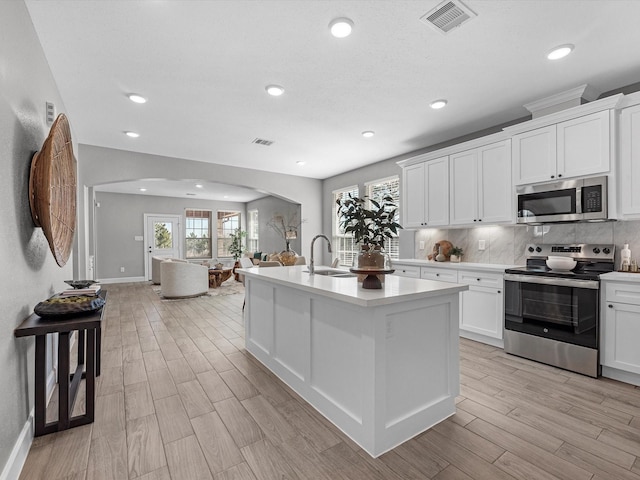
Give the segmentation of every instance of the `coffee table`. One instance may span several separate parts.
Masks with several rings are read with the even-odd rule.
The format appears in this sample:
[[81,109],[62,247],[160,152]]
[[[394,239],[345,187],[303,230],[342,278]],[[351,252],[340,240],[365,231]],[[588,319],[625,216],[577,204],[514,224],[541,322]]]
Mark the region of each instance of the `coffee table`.
[[219,287],[222,283],[231,277],[232,273],[232,268],[224,268],[222,269],[209,269],[209,288],[215,288]]

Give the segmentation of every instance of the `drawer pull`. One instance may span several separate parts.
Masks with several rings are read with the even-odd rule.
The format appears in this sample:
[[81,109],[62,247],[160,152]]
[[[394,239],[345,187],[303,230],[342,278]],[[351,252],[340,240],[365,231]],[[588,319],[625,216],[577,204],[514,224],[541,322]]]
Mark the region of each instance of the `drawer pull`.
[[610,304],[609,303],[608,308],[614,308],[612,304]]
[[475,279],[479,282],[482,280],[479,278]]

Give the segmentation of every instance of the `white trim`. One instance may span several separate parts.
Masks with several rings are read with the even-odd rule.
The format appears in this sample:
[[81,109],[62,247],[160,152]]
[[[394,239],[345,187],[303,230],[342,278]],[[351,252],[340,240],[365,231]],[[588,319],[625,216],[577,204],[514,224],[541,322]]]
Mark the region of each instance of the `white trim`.
[[587,84],[584,84],[566,91],[558,93],[545,98],[533,101],[523,105],[530,113],[534,114],[540,110],[541,110],[574,100],[579,100],[584,99],[589,102],[596,100],[600,94]]
[[395,180],[399,180],[399,175],[392,175],[387,177],[370,181],[364,183],[364,186],[367,187],[372,184],[375,184],[387,182]]
[[[150,245],[148,233],[148,223],[149,217],[161,217],[175,220],[178,227],[177,237],[178,247],[177,246],[178,254],[178,258],[184,258],[184,240],[183,238],[186,234],[186,219],[182,215],[176,214],[159,214],[143,213],[143,220],[144,268],[144,280],[151,280],[149,265],[150,259],[148,258]],[[120,283],[118,282],[111,282],[102,280],[102,283]],[[184,221],[184,230],[182,229],[183,225]]]
[[359,194],[359,185],[357,184],[353,184],[355,185],[348,186],[334,190],[331,192],[332,194],[333,195],[347,191],[352,190],[358,190],[358,196]]
[[34,437],[34,411],[32,408],[21,432],[16,441],[9,457],[0,475],[0,480],[14,480],[18,479],[26,460]]
[[102,284],[126,283],[143,282],[147,282],[146,278],[141,276],[139,277],[122,277],[112,278],[98,279],[98,282]]

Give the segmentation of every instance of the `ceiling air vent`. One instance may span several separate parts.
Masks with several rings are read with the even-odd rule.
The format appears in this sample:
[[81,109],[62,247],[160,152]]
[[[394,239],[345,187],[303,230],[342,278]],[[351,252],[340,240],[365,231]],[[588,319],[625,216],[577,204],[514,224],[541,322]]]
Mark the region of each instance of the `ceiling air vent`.
[[449,33],[453,29],[460,26],[477,15],[475,14],[458,0],[454,1],[447,0],[420,18],[420,20],[426,24],[435,28],[443,34]]
[[275,142],[267,140],[258,138],[255,138],[252,143],[261,145],[268,146],[272,145]]

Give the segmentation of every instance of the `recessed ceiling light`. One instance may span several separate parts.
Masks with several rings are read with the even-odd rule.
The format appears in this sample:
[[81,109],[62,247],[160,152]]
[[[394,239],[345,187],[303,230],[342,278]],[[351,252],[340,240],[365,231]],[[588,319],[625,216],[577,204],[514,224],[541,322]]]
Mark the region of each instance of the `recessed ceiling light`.
[[347,18],[338,18],[331,21],[329,25],[330,30],[333,36],[337,38],[343,38],[348,36],[351,34],[353,26],[353,21]]
[[139,191],[144,192],[148,191],[147,190],[146,188],[139,188]]
[[143,104],[147,102],[147,99],[144,97],[140,95],[136,94],[129,94],[128,97],[132,102],[140,104]]
[[575,46],[571,44],[566,44],[553,48],[547,55],[548,60],[557,60],[565,57],[571,53]]
[[305,164],[306,162],[304,161],[296,161],[296,164],[300,166],[306,165]]
[[198,188],[203,188],[203,185],[201,184],[196,184],[195,187]]
[[134,138],[138,138],[140,135],[138,133],[130,131],[126,131],[125,134],[129,137]]
[[366,138],[374,137],[375,133],[374,131],[364,131],[363,133],[362,131],[362,136]]
[[447,104],[447,100],[443,99],[439,99],[430,103],[430,107],[433,109],[440,109],[446,106]]
[[265,89],[269,95],[274,96],[279,96],[283,94],[285,90],[284,89],[284,88],[278,85],[269,85],[265,87]]

